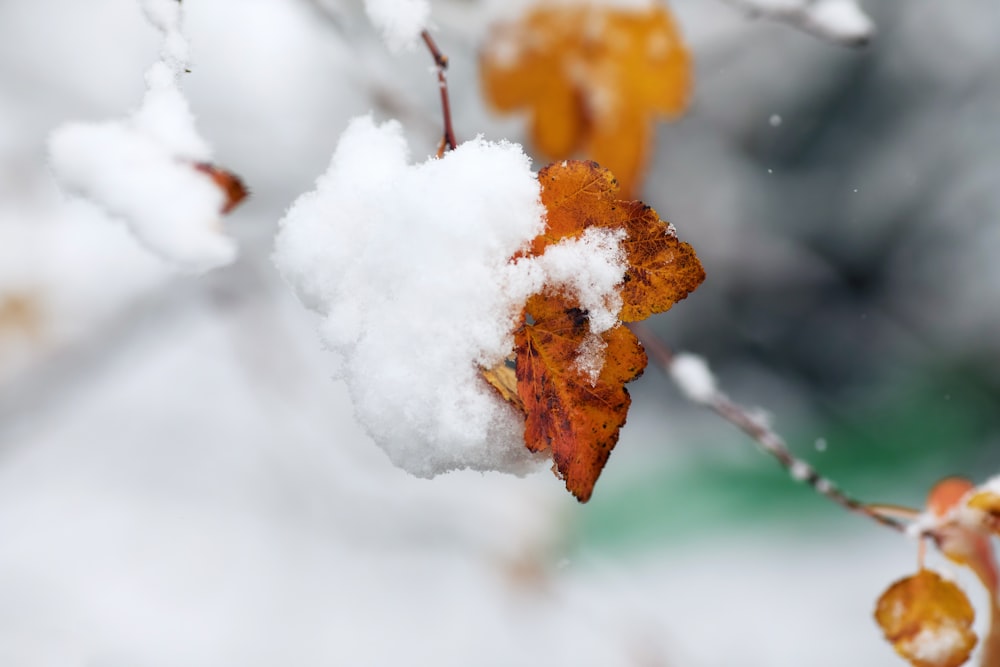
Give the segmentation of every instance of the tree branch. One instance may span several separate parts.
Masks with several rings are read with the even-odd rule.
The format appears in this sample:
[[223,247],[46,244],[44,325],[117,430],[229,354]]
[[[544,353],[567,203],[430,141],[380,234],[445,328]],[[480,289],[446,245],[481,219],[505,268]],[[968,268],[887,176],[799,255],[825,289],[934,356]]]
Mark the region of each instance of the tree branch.
[[633,323],[628,326],[641,341],[649,354],[666,374],[677,383],[688,398],[707,407],[753,439],[763,451],[778,460],[794,479],[809,484],[815,491],[848,511],[864,516],[882,525],[902,533],[906,533],[906,526],[896,518],[881,513],[844,493],[830,480],[822,476],[808,463],[792,454],[783,439],[743,406],[736,403],[709,384],[696,393],[679,381],[675,364],[677,358],[669,347],[653,333],[651,329],[642,323]]
[[752,17],[763,17],[788,24],[802,31],[843,46],[860,47],[869,43],[875,33],[875,24],[854,0],[798,0],[794,2],[775,2],[771,0],[723,0],[727,3],[742,10]]
[[427,30],[422,30],[421,36],[431,54],[436,66],[440,92],[443,120],[443,135],[437,156],[441,157],[446,151],[455,149],[457,145],[452,124],[448,86],[445,72],[448,66],[448,59],[439,49]]

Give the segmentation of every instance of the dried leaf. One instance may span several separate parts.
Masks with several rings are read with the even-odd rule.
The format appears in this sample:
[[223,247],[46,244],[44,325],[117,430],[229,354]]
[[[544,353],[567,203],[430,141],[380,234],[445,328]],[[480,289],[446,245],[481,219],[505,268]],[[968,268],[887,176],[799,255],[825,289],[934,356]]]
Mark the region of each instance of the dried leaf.
[[[582,502],[587,501],[626,420],[630,399],[624,384],[640,376],[647,362],[645,352],[633,333],[620,324],[596,337],[590,330],[588,313],[562,292],[552,291],[532,297],[527,304],[525,321],[515,333],[517,391],[526,414],[525,443],[532,452],[551,450],[558,473],[565,480],[567,488]],[[547,210],[546,229],[533,241],[528,254],[541,254],[551,244],[582,234],[588,227],[618,228],[627,231],[623,244],[628,264],[622,289],[623,307],[619,319],[632,322],[666,310],[695,289],[705,274],[691,246],[678,241],[672,229],[649,207],[640,202],[617,200],[617,185],[611,173],[592,162],[568,161],[547,166],[540,172],[541,198]],[[603,348],[603,364],[598,368],[581,368],[580,350]]]
[[965,594],[953,583],[945,580],[936,573],[928,570],[922,570],[916,574],[896,582],[879,598],[875,613],[876,620],[898,653],[916,667],[958,667],[968,660],[977,638],[971,627],[975,617],[974,610]]
[[538,295],[529,300],[527,308],[535,323],[522,326],[515,334],[515,349],[517,356],[517,388],[526,410],[525,442],[529,449],[537,452],[551,449],[556,468],[571,492],[583,503],[589,499],[596,481],[618,439],[621,426],[625,423],[630,398],[623,384],[640,376],[647,362],[645,353],[637,339],[626,327],[618,326],[600,335],[606,349],[604,363],[595,380],[575,363],[578,351],[590,333],[587,312],[568,306],[563,295]]
[[216,186],[223,191],[226,197],[223,207],[220,212],[225,215],[229,213],[234,209],[248,196],[249,192],[242,180],[235,174],[210,163],[204,162],[194,164],[195,169],[211,177]]
[[687,106],[691,84],[690,60],[673,19],[665,7],[659,5],[632,10],[588,5],[542,5],[516,22],[496,25],[483,52],[480,67],[486,97],[500,112],[527,108],[531,115],[531,138],[538,151],[553,159],[568,158],[579,151],[616,173],[627,196],[632,196],[639,188],[654,135],[653,121],[657,116],[678,116]]
[[523,402],[517,393],[517,381],[515,369],[503,362],[492,368],[480,370],[480,374],[499,394],[504,400],[513,405],[524,413],[524,407]]

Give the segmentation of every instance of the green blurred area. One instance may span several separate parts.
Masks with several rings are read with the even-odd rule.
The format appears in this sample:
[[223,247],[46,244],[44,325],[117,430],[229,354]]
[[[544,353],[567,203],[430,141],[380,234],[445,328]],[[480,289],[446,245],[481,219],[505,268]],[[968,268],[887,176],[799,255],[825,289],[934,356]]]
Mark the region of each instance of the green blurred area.
[[[865,501],[921,507],[925,494],[938,479],[959,474],[980,481],[1000,471],[1000,393],[971,368],[927,371],[915,380],[894,388],[882,403],[846,406],[840,403],[824,411],[826,416],[783,434],[795,454],[810,463],[850,495]],[[826,524],[843,520],[859,521],[805,485],[797,482],[771,457],[763,454],[737,464],[694,458],[679,465],[674,461],[639,468],[631,483],[601,490],[578,515],[577,536],[580,546],[610,550],[633,550],[724,531],[739,526]],[[739,448],[754,447],[753,442],[719,419],[719,441],[683,443],[685,447]]]

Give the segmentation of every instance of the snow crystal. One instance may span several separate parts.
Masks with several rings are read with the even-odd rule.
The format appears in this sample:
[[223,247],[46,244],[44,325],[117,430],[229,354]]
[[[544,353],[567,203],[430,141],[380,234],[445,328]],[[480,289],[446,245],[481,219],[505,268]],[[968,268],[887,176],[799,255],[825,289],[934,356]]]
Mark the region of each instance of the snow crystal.
[[57,179],[65,188],[79,193],[125,221],[137,239],[151,251],[187,271],[202,271],[233,262],[237,252],[233,241],[222,234],[220,217],[226,196],[208,175],[197,170],[196,165],[210,161],[210,148],[195,130],[194,117],[177,83],[186,67],[187,41],[180,32],[181,6],[177,0],[143,0],[142,6],[150,22],[165,34],[161,58],[145,72],[147,90],[140,108],[125,120],[92,124],[71,122],[54,130],[49,139],[50,162]]
[[[596,229],[549,247],[542,256],[509,260],[544,228],[540,186],[520,145],[472,140],[438,158],[411,166],[399,123],[376,124],[369,116],[352,121],[343,134],[326,173],[318,179],[316,189],[298,198],[282,221],[276,242],[275,263],[306,305],[324,316],[320,329],[326,344],[336,353],[360,422],[395,464],[416,475],[428,477],[456,468],[493,469],[523,474],[533,468],[535,459],[522,444],[523,419],[481,379],[478,368],[500,364],[513,348],[513,332],[526,299],[547,285],[574,295],[588,312],[592,334],[614,327],[622,303],[618,293],[625,269],[621,232]],[[589,372],[604,362],[590,349],[581,362]]]
[[710,403],[717,393],[716,380],[707,363],[702,357],[687,353],[676,354],[670,366],[670,376],[688,399],[694,402],[704,404]]
[[430,6],[427,0],[365,0],[365,10],[373,24],[379,29],[390,49],[396,51],[411,49],[415,46],[422,30],[426,29],[430,13]]

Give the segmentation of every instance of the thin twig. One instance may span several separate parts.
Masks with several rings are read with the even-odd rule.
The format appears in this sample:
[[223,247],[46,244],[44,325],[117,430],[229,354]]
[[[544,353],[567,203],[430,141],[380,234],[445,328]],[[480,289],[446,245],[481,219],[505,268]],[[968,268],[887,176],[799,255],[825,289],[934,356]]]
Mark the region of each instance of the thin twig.
[[455,149],[457,145],[452,124],[450,104],[446,73],[448,65],[448,59],[439,49],[427,30],[423,30],[420,35],[429,50],[436,66],[440,92],[443,120],[443,136],[438,153],[439,158],[447,151]]
[[[787,469],[794,479],[807,483],[818,493],[849,511],[866,517],[882,525],[900,532],[906,532],[905,524],[895,518],[879,513],[863,503],[845,494],[830,480],[822,476],[809,464],[793,455],[784,440],[759,419],[754,417],[747,408],[736,403],[720,392],[714,390],[708,399],[704,401],[704,405],[751,437],[765,452],[775,458]],[[646,326],[640,323],[633,323],[628,326],[641,341],[650,355],[668,376],[672,376],[671,369],[674,359],[673,351]]]

